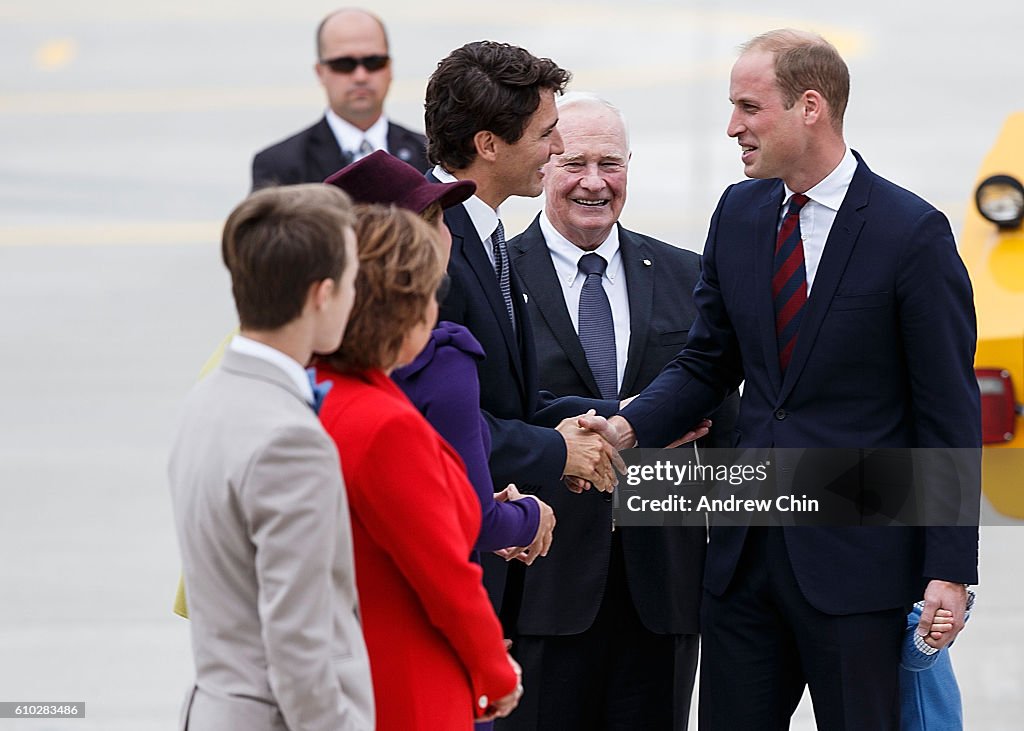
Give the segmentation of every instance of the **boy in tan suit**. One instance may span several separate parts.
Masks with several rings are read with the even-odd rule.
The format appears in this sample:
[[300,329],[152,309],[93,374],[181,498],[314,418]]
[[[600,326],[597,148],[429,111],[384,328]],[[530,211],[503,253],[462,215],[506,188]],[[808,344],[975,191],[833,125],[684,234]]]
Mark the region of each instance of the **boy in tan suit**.
[[196,681],[182,710],[181,730],[366,730],[374,728],[372,685],[358,614],[348,508],[336,449],[316,418],[317,395],[304,369],[314,352],[331,352],[338,348],[353,301],[357,261],[349,198],[334,186],[304,185],[258,191],[241,203],[227,219],[221,249],[230,276],[241,327],[216,371],[196,385],[188,397],[169,463],[170,487],[189,603]]

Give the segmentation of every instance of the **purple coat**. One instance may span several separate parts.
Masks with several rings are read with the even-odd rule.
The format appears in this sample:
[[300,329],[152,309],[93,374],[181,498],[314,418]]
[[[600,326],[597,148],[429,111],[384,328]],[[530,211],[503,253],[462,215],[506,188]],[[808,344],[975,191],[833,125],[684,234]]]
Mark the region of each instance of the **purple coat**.
[[440,435],[457,451],[464,461],[469,479],[475,490],[481,505],[482,523],[476,546],[477,551],[492,551],[511,546],[526,546],[532,542],[539,524],[539,508],[535,500],[528,498],[511,502],[496,502],[493,497],[494,489],[488,465],[490,449],[490,434],[480,410],[480,392],[476,361],[486,357],[481,346],[466,327],[442,320],[433,331],[427,345],[412,363],[393,372],[392,378]]

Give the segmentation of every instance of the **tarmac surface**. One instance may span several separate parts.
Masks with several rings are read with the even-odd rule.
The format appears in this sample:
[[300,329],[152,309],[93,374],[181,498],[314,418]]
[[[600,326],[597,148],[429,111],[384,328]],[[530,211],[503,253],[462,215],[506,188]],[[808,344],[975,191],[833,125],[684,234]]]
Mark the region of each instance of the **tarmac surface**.
[[[2,720],[0,728],[144,731],[171,728],[192,673],[187,623],[169,613],[179,565],[165,477],[166,458],[180,403],[206,358],[235,323],[226,273],[219,261],[220,222],[247,191],[252,153],[314,122],[322,112],[323,99],[312,74],[314,28],[331,3],[212,0],[165,3],[2,0],[0,7],[0,485],[0,701],[86,701],[86,717],[73,720]],[[699,252],[709,216],[724,186],[743,177],[736,144],[726,137],[728,72],[739,44],[759,32],[784,25],[817,30],[834,42],[849,60],[853,82],[846,137],[875,171],[919,193],[947,213],[958,231],[980,161],[1007,114],[1023,104],[1024,68],[1018,55],[1024,14],[1019,3],[865,2],[839,9],[739,0],[724,10],[709,2],[518,2],[510,15],[507,4],[443,0],[437,3],[378,2],[373,5],[389,24],[396,76],[388,108],[394,119],[421,128],[423,87],[437,60],[466,41],[487,38],[517,43],[576,72],[572,88],[598,92],[622,108],[631,126],[633,154],[625,225]],[[1024,530],[1019,526],[983,528],[977,610],[953,652],[969,729],[1020,729],[1024,715],[1024,652],[1019,625]],[[527,226],[540,201],[519,199],[502,208],[509,235]],[[814,728],[806,698],[792,728]]]

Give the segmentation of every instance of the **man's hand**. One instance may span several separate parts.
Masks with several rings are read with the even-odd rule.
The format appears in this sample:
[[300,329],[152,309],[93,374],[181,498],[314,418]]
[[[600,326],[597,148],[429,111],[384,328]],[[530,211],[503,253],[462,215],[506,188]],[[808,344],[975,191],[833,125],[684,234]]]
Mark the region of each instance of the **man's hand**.
[[563,482],[569,491],[578,494],[591,489],[592,485],[589,481],[569,475],[563,477]]
[[667,448],[674,448],[692,442],[705,436],[709,433],[712,422],[708,419],[703,419],[698,425],[681,437],[668,445]]
[[[920,618],[917,632],[922,637],[930,637],[934,642],[927,642],[932,646],[940,649],[949,645],[964,627],[967,598],[966,588],[961,584],[932,579],[927,586],[924,595],[925,604]],[[940,608],[951,611],[950,630],[938,632],[939,636],[935,637],[931,627],[936,621],[936,613]]]
[[484,714],[476,719],[477,722],[489,721],[494,719],[507,717],[516,707],[523,694],[522,677],[522,671],[520,666],[511,655],[507,655],[507,659],[515,671],[517,680],[516,686],[511,693],[491,703],[487,708]]
[[636,442],[635,434],[629,422],[619,414],[606,419],[597,415],[592,411],[577,418],[576,423],[581,427],[600,435],[606,442],[617,450],[632,448]]
[[596,412],[592,410],[583,416],[564,419],[556,428],[565,441],[567,456],[563,474],[575,476],[590,481],[599,491],[610,492],[618,482],[613,467],[613,461],[622,464],[615,449],[597,433],[581,426],[578,420],[590,418],[604,421],[603,417],[595,416]]

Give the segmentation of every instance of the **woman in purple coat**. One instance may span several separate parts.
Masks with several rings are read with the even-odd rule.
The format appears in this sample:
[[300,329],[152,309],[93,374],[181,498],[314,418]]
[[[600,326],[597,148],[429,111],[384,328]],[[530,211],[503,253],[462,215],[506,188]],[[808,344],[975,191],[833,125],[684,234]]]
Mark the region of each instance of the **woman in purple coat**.
[[[481,504],[482,524],[476,547],[477,551],[497,551],[507,558],[517,558],[526,563],[547,554],[555,521],[552,509],[533,495],[521,496],[512,484],[496,495],[488,466],[490,434],[479,408],[479,384],[476,361],[485,357],[481,345],[464,326],[442,320],[433,331],[425,348],[411,364],[395,371],[391,377],[437,431],[460,454]],[[468,180],[451,183],[431,183],[414,168],[383,151],[377,151],[330,176],[325,182],[341,187],[358,203],[393,205],[413,211],[440,229],[444,241],[452,240],[443,221],[443,209],[462,203],[475,192],[476,185]]]

